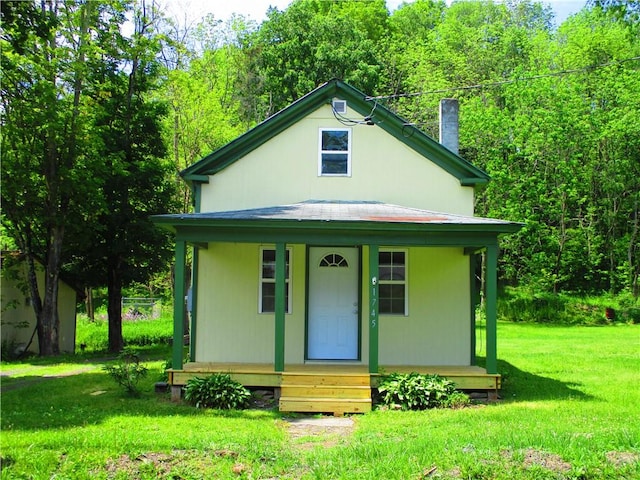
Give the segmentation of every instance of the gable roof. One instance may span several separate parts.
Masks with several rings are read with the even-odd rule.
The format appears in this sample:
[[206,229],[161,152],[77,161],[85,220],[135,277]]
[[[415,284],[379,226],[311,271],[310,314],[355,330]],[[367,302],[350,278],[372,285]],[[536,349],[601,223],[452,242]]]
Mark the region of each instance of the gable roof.
[[208,175],[213,175],[227,167],[263,144],[323,105],[330,104],[334,98],[345,99],[350,107],[364,117],[370,117],[373,124],[390,134],[403,143],[439,166],[458,179],[463,186],[487,183],[490,179],[487,174],[407,122],[387,108],[377,103],[355,88],[340,80],[334,79],[315,89],[227,144],[213,152],[181,172],[181,176],[188,182],[208,182]]

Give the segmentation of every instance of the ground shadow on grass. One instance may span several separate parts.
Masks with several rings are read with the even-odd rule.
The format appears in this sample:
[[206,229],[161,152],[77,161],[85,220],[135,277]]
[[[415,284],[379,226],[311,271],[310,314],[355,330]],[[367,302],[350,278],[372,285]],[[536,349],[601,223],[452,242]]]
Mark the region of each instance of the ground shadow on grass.
[[578,388],[582,385],[577,378],[575,382],[565,382],[531,373],[526,371],[521,370],[508,362],[502,360],[498,360],[498,371],[502,376],[502,388],[500,392],[501,399],[512,401],[527,401],[550,400],[566,399],[583,400],[592,400],[594,397],[583,392]]
[[[64,354],[52,357],[39,357],[34,355],[14,362],[4,362],[0,368],[0,392],[5,393],[9,391],[35,384],[43,381],[76,375],[102,369],[104,365],[117,361],[120,355],[106,352],[93,352],[88,354]],[[166,346],[150,346],[142,348],[127,350],[138,357],[141,362],[164,361],[169,358],[170,352]]]
[[[19,371],[28,365],[36,368],[67,363],[71,364],[100,365],[106,362],[117,359],[120,354],[109,352],[105,350],[88,352],[66,353],[49,357],[41,357],[36,354],[30,354],[22,358],[2,363],[1,371],[3,375],[14,370]],[[164,344],[153,344],[144,346],[130,345],[126,345],[123,352],[130,352],[136,354],[143,362],[150,361],[170,359],[172,354],[171,346]]]
[[[28,382],[22,387],[2,393],[2,430],[16,430],[27,431],[74,428],[79,426],[98,425],[115,416],[166,417],[212,415],[212,410],[197,409],[183,402],[177,403],[172,402],[168,393],[157,394],[153,391],[158,372],[149,372],[149,376],[139,385],[141,393],[139,397],[129,397],[106,373],[98,370],[69,376],[53,378],[44,380],[40,377],[22,377],[21,381]],[[215,415],[221,418],[277,418],[277,412],[248,410],[244,411],[213,411]]]

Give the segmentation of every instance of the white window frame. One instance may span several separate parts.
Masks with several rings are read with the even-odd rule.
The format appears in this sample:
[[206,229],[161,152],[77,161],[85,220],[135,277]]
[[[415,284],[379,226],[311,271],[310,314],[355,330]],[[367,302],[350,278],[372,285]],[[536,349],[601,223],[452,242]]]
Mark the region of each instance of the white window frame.
[[[351,163],[352,155],[351,157],[352,143],[352,128],[327,127],[323,127],[319,129],[318,142],[318,176],[325,177],[351,177]],[[324,131],[333,131],[348,132],[348,146],[346,151],[327,150],[323,150],[322,139]],[[323,168],[323,154],[347,154],[347,169],[346,173],[323,173],[322,166]]]
[[333,110],[336,114],[345,115],[347,114],[347,102],[346,100],[338,99],[337,98],[332,100],[332,106]]
[[[259,269],[258,274],[258,313],[263,314],[274,314],[274,311],[263,311],[263,283],[271,283],[275,284],[275,275],[273,279],[269,278],[263,278],[263,265],[264,251],[273,251],[275,255],[276,246],[261,246],[259,250],[259,258],[258,265]],[[292,248],[288,247],[286,249],[289,260],[288,274],[285,280],[287,291],[286,295],[288,300],[287,305],[286,314],[290,314],[292,311],[292,288],[290,278],[292,274],[292,254],[293,256]]]
[[391,285],[404,285],[404,313],[384,313],[380,310],[378,315],[401,317],[405,317],[409,316],[409,253],[408,249],[390,248],[385,248],[381,247],[379,250],[379,255],[383,253],[392,253],[399,252],[404,253],[404,280],[382,280],[379,276],[378,285],[386,284]]

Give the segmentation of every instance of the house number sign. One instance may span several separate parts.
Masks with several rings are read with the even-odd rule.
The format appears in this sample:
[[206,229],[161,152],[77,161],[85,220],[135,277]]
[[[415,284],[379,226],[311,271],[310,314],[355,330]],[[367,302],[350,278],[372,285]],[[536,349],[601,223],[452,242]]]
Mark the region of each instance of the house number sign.
[[377,302],[378,298],[377,289],[377,277],[371,277],[371,294],[370,316],[371,328],[376,328],[377,324]]

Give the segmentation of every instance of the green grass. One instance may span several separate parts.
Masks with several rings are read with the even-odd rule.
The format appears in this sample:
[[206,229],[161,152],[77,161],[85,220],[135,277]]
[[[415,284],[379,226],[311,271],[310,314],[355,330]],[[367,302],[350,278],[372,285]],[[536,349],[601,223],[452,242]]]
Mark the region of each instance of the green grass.
[[[122,326],[123,339],[126,346],[131,348],[158,345],[167,345],[172,338],[173,326],[172,314],[170,308],[165,308],[161,317],[154,319],[130,320],[123,319]],[[90,321],[86,315],[80,314],[77,319],[76,345],[78,351],[87,353],[104,352],[108,350],[108,322],[105,315],[96,315],[96,321]]]
[[[623,324],[594,327],[499,323],[499,367],[505,378],[501,402],[459,410],[434,410],[419,412],[378,411],[355,417],[356,427],[352,434],[324,440],[288,437],[280,413],[268,411],[221,412],[200,410],[171,403],[166,395],[152,394],[153,383],[160,374],[164,361],[147,361],[150,373],[142,383],[143,397],[130,400],[100,368],[77,375],[46,380],[2,393],[1,445],[2,479],[212,478],[397,479],[443,478],[476,479],[640,479],[640,325]],[[69,369],[101,364],[99,357],[66,364]],[[15,364],[2,364],[3,372],[13,369]],[[36,381],[36,371],[22,377]]]

